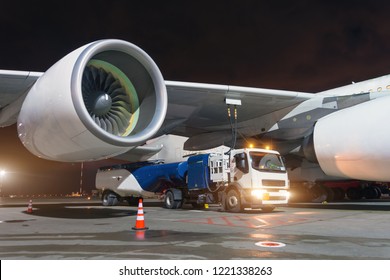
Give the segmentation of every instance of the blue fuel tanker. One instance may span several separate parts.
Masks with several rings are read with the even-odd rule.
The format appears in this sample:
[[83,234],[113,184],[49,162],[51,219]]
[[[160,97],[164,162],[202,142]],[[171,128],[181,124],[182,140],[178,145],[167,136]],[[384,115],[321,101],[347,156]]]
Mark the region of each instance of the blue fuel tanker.
[[289,197],[289,183],[285,166],[282,157],[275,151],[251,148],[245,149],[232,150],[229,155],[212,153],[189,156],[186,161],[171,163],[164,163],[160,161],[151,161],[117,165],[98,169],[96,180],[96,188],[102,192],[102,201],[105,206],[115,205],[119,202],[126,200],[132,205],[136,203],[139,197],[154,197],[158,195],[164,199],[164,206],[169,209],[181,208],[184,203],[189,203],[195,207],[199,207],[205,204],[220,204],[225,211],[239,212],[247,208],[260,208],[266,211],[272,211],[276,205],[286,204]]

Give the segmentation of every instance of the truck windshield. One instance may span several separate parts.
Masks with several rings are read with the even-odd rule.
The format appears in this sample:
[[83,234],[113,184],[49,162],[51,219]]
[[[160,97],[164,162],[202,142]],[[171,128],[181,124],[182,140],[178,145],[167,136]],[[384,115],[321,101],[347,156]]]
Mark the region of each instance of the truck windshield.
[[252,168],[253,168],[260,171],[273,172],[286,172],[286,169],[283,163],[283,161],[280,155],[276,154],[260,152],[249,152],[250,156],[251,164]]

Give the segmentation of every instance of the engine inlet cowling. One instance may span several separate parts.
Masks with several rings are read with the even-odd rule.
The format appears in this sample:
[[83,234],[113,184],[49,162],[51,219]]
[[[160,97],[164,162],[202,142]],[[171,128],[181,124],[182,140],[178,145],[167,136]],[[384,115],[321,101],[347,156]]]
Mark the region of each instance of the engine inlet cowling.
[[153,137],[160,128],[165,118],[167,106],[167,96],[164,79],[154,61],[143,51],[133,44],[119,40],[102,40],[91,43],[76,50],[66,56],[44,73],[31,89],[26,98],[19,115],[18,124],[19,135],[22,141],[29,150],[40,157],[61,161],[81,161],[102,159],[123,153]]

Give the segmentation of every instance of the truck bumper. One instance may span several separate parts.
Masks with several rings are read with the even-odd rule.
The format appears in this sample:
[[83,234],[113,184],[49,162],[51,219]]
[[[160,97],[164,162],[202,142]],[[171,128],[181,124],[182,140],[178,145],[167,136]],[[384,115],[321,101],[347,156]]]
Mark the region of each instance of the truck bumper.
[[242,204],[245,207],[256,208],[260,208],[265,205],[280,205],[287,204],[288,202],[289,195],[288,191],[284,190],[268,191],[255,191],[254,193],[252,189],[247,189],[249,190],[244,190],[241,192]]

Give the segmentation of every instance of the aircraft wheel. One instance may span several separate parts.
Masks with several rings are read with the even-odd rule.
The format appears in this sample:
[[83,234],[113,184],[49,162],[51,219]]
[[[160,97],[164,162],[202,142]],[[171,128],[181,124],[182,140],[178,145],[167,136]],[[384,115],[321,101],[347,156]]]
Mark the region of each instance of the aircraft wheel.
[[378,186],[374,186],[374,187],[377,191],[378,194],[377,195],[376,199],[378,199],[382,196],[382,192],[380,188]]
[[367,199],[374,199],[378,197],[378,190],[376,188],[372,187],[368,187],[364,188],[363,192],[363,196]]
[[357,187],[350,187],[352,188],[348,188],[346,193],[347,197],[351,200],[357,200],[362,199],[363,195],[363,193],[361,189]]
[[232,189],[228,191],[226,199],[226,205],[227,211],[237,213],[241,212],[243,209],[242,210],[241,198],[238,191],[236,189]]

